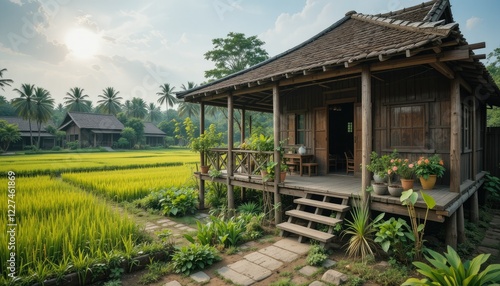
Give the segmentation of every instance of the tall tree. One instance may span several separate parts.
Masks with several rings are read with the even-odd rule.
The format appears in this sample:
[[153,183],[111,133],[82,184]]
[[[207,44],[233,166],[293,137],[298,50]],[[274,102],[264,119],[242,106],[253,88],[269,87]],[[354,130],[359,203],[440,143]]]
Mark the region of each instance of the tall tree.
[[9,79],[3,79],[3,72],[5,72],[8,70],[5,68],[1,69],[0,70],[0,88],[2,88],[2,91],[5,86],[10,86],[11,83],[13,83],[13,80]]
[[245,37],[244,33],[238,33],[230,32],[226,38],[217,38],[212,40],[212,44],[214,45],[214,49],[205,53],[205,59],[215,62],[215,68],[211,70],[205,71],[205,77],[210,80],[218,79],[242,70],[268,59],[268,54],[262,47],[265,43],[257,38],[257,36]]
[[36,87],[34,95],[35,107],[33,116],[37,123],[38,135],[37,148],[40,148],[41,132],[41,127],[43,123],[45,123],[51,119],[53,113],[54,99],[50,95],[49,91],[40,87]]
[[168,116],[167,111],[168,113],[168,106],[173,107],[173,105],[177,103],[177,99],[175,98],[174,91],[175,87],[170,87],[170,84],[166,83],[160,86],[161,91],[156,94],[159,96],[158,102],[161,106],[164,102],[166,105],[166,109],[167,119],[168,121]]
[[126,116],[127,117],[131,117],[132,111],[132,102],[130,100],[126,100],[123,106],[124,112],[124,113]]
[[119,92],[120,91],[115,91],[113,87],[108,87],[102,90],[103,94],[102,95],[98,95],[98,97],[102,99],[97,102],[99,111],[115,115],[120,111],[121,102],[119,101],[124,98],[118,96]]
[[0,116],[15,116],[16,114],[15,108],[14,108],[11,104],[4,96],[0,95]]
[[150,103],[147,108],[147,113],[146,120],[150,121],[151,122],[158,122],[161,118],[161,114],[160,107],[156,106],[154,103]]
[[[178,108],[179,116],[183,117],[185,116],[190,117],[199,116],[200,110],[200,105],[191,103],[180,100]],[[181,85],[181,89],[185,91],[192,89],[197,87],[197,86],[194,82],[188,81],[188,82],[187,86],[183,84]]]
[[91,112],[91,101],[86,98],[90,97],[86,94],[84,94],[84,88],[75,87],[70,89],[71,90],[65,94],[68,95],[63,98],[65,100],[64,104],[65,104],[68,111],[87,112]]
[[132,107],[131,110],[131,116],[136,118],[143,119],[146,117],[147,113],[147,105],[145,101],[142,98],[134,97],[131,102]]
[[33,139],[32,132],[31,119],[33,118],[35,106],[35,102],[33,98],[34,96],[35,86],[31,84],[22,84],[20,89],[13,89],[18,93],[20,97],[13,99],[12,104],[16,110],[16,113],[24,119],[28,121],[30,133],[30,143],[33,147]]

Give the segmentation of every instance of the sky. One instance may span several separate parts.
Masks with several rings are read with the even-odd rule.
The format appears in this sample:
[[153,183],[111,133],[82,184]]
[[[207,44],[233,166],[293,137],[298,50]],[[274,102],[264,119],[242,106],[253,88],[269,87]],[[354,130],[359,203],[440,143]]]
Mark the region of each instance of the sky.
[[[7,68],[2,77],[14,80],[12,86],[0,91],[8,100],[18,96],[12,89],[20,87],[23,83],[35,84],[48,90],[58,103],[62,103],[64,97],[71,87],[81,87],[94,103],[105,87],[113,87],[124,100],[139,96],[147,102],[156,102],[160,84],[169,83],[178,92],[189,80],[198,84],[205,81],[204,71],[214,68],[214,64],[204,58],[204,54],[213,48],[212,39],[226,37],[229,32],[244,33],[247,37],[255,35],[265,43],[264,48],[270,56],[276,55],[310,38],[343,17],[350,10],[365,14],[376,14],[397,10],[424,2],[424,0],[207,0],[6,0],[0,0],[0,69]],[[454,18],[469,43],[486,42],[486,48],[474,52],[478,54],[488,54],[500,45],[500,0],[451,0]]]

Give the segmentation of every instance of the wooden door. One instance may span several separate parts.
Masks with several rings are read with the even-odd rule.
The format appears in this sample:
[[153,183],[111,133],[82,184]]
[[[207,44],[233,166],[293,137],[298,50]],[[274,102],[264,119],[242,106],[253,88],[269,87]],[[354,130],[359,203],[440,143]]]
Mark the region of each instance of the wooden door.
[[328,114],[326,106],[321,108],[316,108],[314,111],[314,151],[315,159],[318,164],[318,174],[324,175],[327,174],[328,166],[328,136],[327,138],[328,130]]
[[361,103],[355,103],[354,106],[354,147],[353,145],[354,151],[354,159],[355,165],[354,172],[355,176],[359,176],[361,174],[360,171],[360,167],[362,160],[362,114]]

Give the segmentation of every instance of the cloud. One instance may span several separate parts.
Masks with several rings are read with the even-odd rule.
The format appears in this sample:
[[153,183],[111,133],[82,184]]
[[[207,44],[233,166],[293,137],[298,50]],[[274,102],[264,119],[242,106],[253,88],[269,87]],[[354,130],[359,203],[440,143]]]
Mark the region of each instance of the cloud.
[[477,17],[472,17],[468,19],[467,18],[466,25],[467,30],[472,30],[476,28],[482,21],[482,19]]
[[2,23],[10,23],[7,25],[0,25],[0,42],[4,47],[16,53],[28,55],[46,62],[58,63],[64,60],[65,56],[69,52],[65,46],[55,41],[50,41],[44,33],[46,29],[50,26],[49,15],[44,8],[39,2],[25,2],[21,4],[10,2],[4,2],[1,4],[2,14]]

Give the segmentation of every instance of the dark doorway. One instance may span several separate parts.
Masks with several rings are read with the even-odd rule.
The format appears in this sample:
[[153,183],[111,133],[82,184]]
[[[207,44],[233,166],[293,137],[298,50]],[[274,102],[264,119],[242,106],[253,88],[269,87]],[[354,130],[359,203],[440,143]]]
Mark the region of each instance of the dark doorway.
[[336,167],[334,164],[330,164],[330,172],[341,171],[345,171],[345,157],[344,152],[353,152],[354,144],[354,103],[343,103],[339,104],[335,104],[329,105],[329,150],[330,158],[337,158]]

